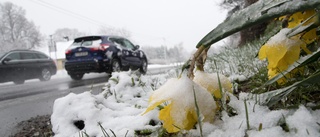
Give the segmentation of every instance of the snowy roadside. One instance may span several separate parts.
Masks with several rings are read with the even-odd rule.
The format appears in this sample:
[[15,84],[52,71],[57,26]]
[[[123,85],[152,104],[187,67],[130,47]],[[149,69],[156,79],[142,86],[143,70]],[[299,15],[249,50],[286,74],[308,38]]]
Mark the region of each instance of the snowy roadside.
[[[123,136],[134,136],[139,131],[143,130],[154,131],[150,136],[157,136],[157,130],[162,126],[158,116],[158,109],[153,110],[145,115],[141,115],[145,110],[148,105],[148,100],[153,91],[162,85],[170,78],[176,76],[173,70],[166,74],[150,76],[138,76],[130,72],[115,73],[106,85],[106,89],[100,94],[94,95],[89,92],[78,94],[70,94],[55,101],[54,106],[53,113],[51,117],[55,137],[65,137],[63,136],[77,137],[81,134],[87,134],[90,136],[102,136],[106,133],[110,135]],[[262,106],[257,102],[257,98],[253,97],[246,93],[240,93],[239,99],[230,94],[231,98],[229,104],[238,115],[230,116],[224,112],[221,119],[216,119],[214,123],[203,123],[203,135],[212,137],[219,136],[223,137],[226,136],[240,137],[247,136],[272,136],[297,137],[304,136],[319,137],[320,110],[312,111],[301,105],[297,110],[269,110],[266,106]],[[200,132],[195,128],[187,132],[188,136],[200,136]],[[246,121],[246,111],[244,103],[245,99],[248,107],[248,124]],[[287,133],[281,123],[286,123],[289,130]]]

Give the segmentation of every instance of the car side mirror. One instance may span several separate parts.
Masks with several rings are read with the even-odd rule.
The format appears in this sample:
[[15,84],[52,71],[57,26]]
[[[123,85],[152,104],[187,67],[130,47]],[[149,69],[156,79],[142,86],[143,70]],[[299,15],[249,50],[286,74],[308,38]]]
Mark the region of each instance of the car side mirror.
[[12,58],[6,58],[1,62],[4,64],[8,63],[11,59]]
[[135,46],[135,50],[139,49],[140,47],[141,46],[137,45]]

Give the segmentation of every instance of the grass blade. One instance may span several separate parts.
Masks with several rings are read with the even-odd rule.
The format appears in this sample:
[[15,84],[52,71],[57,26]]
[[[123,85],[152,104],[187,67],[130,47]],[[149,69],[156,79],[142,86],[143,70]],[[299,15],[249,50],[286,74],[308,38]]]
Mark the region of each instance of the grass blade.
[[115,137],[116,137],[116,135],[113,130],[109,129],[112,133],[114,136]]
[[110,137],[106,131],[103,127],[99,121],[98,124],[100,127],[103,133],[104,137]]
[[195,90],[193,87],[194,98],[196,110],[197,115],[198,119],[199,126],[200,130],[200,136],[203,137],[202,130],[202,125],[201,121],[200,110],[198,106],[197,101]]
[[251,129],[250,128],[249,117],[247,105],[246,100],[244,100],[245,109],[246,113],[246,118],[247,130]]

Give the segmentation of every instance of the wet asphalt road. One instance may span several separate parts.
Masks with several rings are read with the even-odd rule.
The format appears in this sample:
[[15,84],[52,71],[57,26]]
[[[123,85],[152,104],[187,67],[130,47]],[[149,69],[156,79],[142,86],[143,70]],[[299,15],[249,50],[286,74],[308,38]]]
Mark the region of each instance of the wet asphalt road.
[[[80,93],[85,92],[91,90],[93,94],[97,94],[101,92],[106,83],[109,78],[109,75],[102,73],[95,73],[85,74],[83,79],[79,81],[74,81],[69,77],[65,71],[60,71],[57,75],[53,76],[51,80],[46,82],[41,82],[37,79],[27,81],[21,85],[15,85],[11,82],[7,83],[1,83],[0,86],[0,137],[6,137],[13,133],[16,125],[21,121],[27,120],[38,115],[43,115],[52,114],[52,109],[55,99],[65,96],[70,93]],[[165,73],[178,66],[155,66],[148,68],[148,75],[154,75],[158,74]]]
[[71,92],[76,93],[80,93],[91,90],[95,94],[100,93],[102,90],[109,77],[107,74],[103,73],[90,74],[86,74],[82,80],[78,81],[74,81],[65,74],[62,73],[52,77],[50,81],[45,82],[41,82],[36,79],[27,81],[21,85],[14,85],[12,82],[8,83],[4,83],[0,84],[0,137],[6,137],[10,135],[14,131],[15,127],[18,122],[26,120],[38,115],[44,115],[52,113],[52,107],[55,99],[65,96]]

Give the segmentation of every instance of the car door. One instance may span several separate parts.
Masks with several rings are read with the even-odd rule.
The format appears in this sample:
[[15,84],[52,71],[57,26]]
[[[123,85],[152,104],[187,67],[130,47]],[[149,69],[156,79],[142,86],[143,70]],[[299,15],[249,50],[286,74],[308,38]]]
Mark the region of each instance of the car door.
[[119,51],[118,50],[119,54],[118,52],[117,54],[121,61],[121,65],[124,67],[128,67],[130,65],[130,61],[128,57],[129,57],[131,53],[130,52],[128,48],[126,46],[121,38],[117,37],[110,37],[109,39],[116,47]]
[[21,65],[23,65],[25,73],[25,78],[28,79],[35,78],[39,76],[39,71],[38,73],[40,66],[40,65],[38,61],[37,57],[34,52],[28,51],[24,51],[26,52],[21,52]]
[[13,52],[8,54],[2,58],[0,67],[0,71],[2,82],[13,81],[19,79],[24,79],[24,69],[22,64],[21,66],[21,57],[19,52]]
[[126,57],[129,62],[130,66],[139,66],[141,64],[140,61],[140,53],[136,48],[130,41],[126,39],[122,39],[123,43],[123,44],[126,48],[129,54],[126,56],[128,57]]

